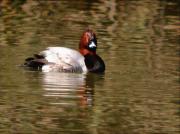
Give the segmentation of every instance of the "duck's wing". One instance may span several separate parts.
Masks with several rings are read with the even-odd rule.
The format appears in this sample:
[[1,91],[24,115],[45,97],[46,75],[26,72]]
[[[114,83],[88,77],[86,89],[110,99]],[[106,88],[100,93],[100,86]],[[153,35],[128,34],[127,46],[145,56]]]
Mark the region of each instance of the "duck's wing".
[[42,68],[43,71],[46,72],[52,71],[69,72],[85,72],[87,70],[84,61],[84,56],[82,56],[79,52],[72,49],[61,47],[50,47],[43,51],[39,54],[42,55],[48,62],[48,64],[44,65]]

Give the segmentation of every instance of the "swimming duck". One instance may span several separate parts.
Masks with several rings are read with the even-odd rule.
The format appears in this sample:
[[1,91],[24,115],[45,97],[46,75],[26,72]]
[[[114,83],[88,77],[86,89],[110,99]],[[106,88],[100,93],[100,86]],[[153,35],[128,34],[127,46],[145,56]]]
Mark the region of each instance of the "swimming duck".
[[92,30],[88,29],[83,32],[83,33],[80,40],[79,47],[79,51],[74,50],[69,48],[61,47],[49,47],[45,50],[41,52],[38,54],[34,54],[34,56],[29,58],[25,59],[24,67],[27,67],[34,70],[41,70],[44,72],[73,72],[86,73],[88,72],[101,73],[105,71],[105,66],[104,62],[101,58],[101,57],[96,54],[97,44],[97,39],[95,34]]

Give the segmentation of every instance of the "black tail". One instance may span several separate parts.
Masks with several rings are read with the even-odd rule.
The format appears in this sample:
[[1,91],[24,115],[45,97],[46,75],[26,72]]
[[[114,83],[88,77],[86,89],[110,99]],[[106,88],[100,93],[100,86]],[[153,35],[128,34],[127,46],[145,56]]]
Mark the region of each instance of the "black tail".
[[35,53],[34,57],[30,57],[25,59],[25,62],[23,66],[33,70],[41,70],[43,65],[45,65],[47,62],[45,58],[44,57],[44,56],[36,54]]

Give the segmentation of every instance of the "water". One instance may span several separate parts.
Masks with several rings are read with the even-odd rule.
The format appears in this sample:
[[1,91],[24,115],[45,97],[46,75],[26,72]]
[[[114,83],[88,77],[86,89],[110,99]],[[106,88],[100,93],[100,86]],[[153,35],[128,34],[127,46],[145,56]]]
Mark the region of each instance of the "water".
[[[180,104],[179,77],[179,6],[177,1],[172,1],[168,0],[162,1],[158,0],[154,1],[148,0],[131,1],[115,0],[72,1],[64,0],[58,2],[54,1],[18,1],[10,2],[3,0],[0,4],[0,100],[0,133],[6,134],[15,133],[19,134],[56,133],[67,134],[71,133],[76,134],[168,134],[180,134],[180,115],[179,108]],[[77,49],[80,37],[82,33],[88,26],[94,29],[98,38],[98,53],[104,60],[106,64],[106,72],[102,75],[90,73],[86,75],[82,74],[54,73],[47,73],[25,70],[17,66],[22,64],[25,58],[44,49],[49,46],[62,46]]]

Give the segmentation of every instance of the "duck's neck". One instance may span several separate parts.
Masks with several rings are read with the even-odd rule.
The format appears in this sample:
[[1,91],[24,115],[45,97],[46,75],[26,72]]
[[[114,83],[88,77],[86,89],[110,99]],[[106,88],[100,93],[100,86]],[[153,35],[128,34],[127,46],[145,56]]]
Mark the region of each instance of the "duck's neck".
[[80,49],[79,51],[83,56],[84,54],[84,56],[88,54],[92,55],[96,55],[96,52],[89,51],[88,49]]

